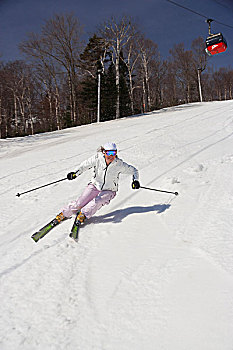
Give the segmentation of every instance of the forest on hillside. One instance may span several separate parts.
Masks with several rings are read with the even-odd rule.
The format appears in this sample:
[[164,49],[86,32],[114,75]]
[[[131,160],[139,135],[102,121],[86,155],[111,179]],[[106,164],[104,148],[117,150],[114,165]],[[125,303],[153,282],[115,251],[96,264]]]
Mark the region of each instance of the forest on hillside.
[[78,18],[72,14],[62,15],[57,15],[46,21],[40,33],[32,33],[19,45],[25,59],[8,62],[0,61],[0,138],[23,136],[43,132],[52,131],[99,121],[105,121],[190,102],[232,99],[233,70],[224,67],[215,72],[210,63],[210,58],[205,52],[205,43],[203,37],[196,38],[192,43],[190,50],[186,50],[182,42],[171,48],[169,57],[165,60],[160,55],[158,45],[141,33],[135,20],[125,15],[118,19],[112,17],[100,25],[94,34],[85,43],[83,27]]

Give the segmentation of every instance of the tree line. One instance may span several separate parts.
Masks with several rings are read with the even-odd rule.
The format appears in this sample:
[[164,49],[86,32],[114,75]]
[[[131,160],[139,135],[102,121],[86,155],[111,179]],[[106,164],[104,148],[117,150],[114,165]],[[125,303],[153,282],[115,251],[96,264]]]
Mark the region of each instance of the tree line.
[[193,41],[190,50],[185,50],[183,43],[175,45],[170,51],[170,56],[165,61],[161,58],[157,44],[143,35],[133,19],[125,16],[117,19],[113,17],[101,24],[94,35],[90,38],[86,44],[83,40],[84,32],[81,23],[72,13],[65,15],[57,15],[45,22],[39,34],[32,33],[19,45],[25,59],[11,62],[0,62],[0,138],[30,135],[37,133],[56,130],[96,122],[97,120],[104,121],[147,112],[165,107],[202,100],[207,101],[227,99],[232,99],[233,71],[229,68],[224,68],[214,71],[209,65],[209,59],[204,50],[204,40],[200,37]]

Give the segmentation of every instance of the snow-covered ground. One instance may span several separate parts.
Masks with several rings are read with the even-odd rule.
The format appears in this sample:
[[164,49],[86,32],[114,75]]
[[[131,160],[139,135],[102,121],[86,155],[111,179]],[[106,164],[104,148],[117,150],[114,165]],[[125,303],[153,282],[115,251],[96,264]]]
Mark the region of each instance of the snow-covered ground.
[[[0,242],[0,350],[66,350],[233,350],[233,121],[233,100],[224,102],[198,103],[169,108],[141,116],[16,139],[0,140],[0,207],[1,219]],[[92,172],[87,172],[73,181],[66,181],[24,195],[18,198],[16,194],[65,177],[69,171],[76,170],[80,162],[94,154],[97,148],[107,141],[115,141],[119,149],[119,157],[139,168],[141,185],[169,191],[179,191],[179,196],[145,190],[132,190],[130,176],[121,176],[119,195],[108,205],[104,207],[81,229],[79,243],[74,243],[68,236],[73,220],[67,220],[36,244],[29,236],[55,216],[62,206],[77,197],[88,182]]]

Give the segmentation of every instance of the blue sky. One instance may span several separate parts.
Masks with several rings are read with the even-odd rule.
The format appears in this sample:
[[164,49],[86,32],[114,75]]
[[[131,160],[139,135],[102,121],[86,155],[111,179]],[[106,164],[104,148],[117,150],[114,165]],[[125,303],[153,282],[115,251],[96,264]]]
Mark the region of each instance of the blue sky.
[[[1,59],[5,61],[13,60],[22,58],[18,49],[18,44],[26,39],[29,32],[40,32],[42,26],[45,20],[49,19],[56,13],[61,14],[73,12],[84,26],[87,38],[93,34],[100,23],[112,16],[130,15],[139,23],[141,31],[145,33],[146,37],[157,43],[161,54],[162,58],[166,58],[169,54],[169,50],[176,44],[183,42],[186,49],[189,49],[193,40],[199,36],[205,38],[208,34],[208,27],[204,18],[172,4],[165,0],[51,0],[0,0],[0,52],[2,55]],[[233,0],[185,0],[174,0],[174,1],[199,13],[223,23],[233,26]],[[216,70],[220,67],[233,67],[233,28],[229,28],[214,22],[212,26],[213,32],[222,32],[226,38],[228,43],[228,50],[224,53],[211,58],[211,62]]]

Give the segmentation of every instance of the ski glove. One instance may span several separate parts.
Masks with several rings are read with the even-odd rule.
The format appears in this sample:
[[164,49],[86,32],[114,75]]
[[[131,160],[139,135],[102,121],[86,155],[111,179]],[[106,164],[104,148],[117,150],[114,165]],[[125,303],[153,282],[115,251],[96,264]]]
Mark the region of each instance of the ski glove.
[[140,188],[140,184],[138,180],[134,180],[132,183],[132,189],[139,189]]
[[67,174],[67,178],[68,180],[72,180],[76,178],[77,176],[75,172],[71,172]]

